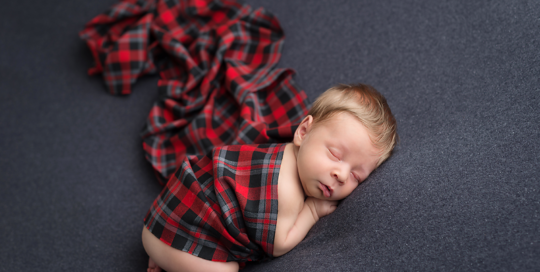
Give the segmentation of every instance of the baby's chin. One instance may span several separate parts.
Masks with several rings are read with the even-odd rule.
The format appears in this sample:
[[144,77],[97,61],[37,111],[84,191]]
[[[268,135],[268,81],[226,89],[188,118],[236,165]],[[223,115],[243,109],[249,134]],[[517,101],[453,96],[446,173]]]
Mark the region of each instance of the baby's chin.
[[332,196],[328,198],[323,196],[319,197],[319,199],[325,200],[336,201],[340,201],[348,197],[349,196],[341,197],[336,197]]

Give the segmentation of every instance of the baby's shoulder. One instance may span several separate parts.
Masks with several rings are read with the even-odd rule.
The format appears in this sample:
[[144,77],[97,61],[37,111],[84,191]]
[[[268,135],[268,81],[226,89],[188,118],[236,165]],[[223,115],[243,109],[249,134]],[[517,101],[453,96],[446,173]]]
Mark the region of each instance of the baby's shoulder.
[[298,176],[295,157],[291,145],[287,145],[285,148],[278,178],[278,207],[279,205],[278,213],[283,211],[287,212],[298,213],[303,207],[305,196],[300,182]]

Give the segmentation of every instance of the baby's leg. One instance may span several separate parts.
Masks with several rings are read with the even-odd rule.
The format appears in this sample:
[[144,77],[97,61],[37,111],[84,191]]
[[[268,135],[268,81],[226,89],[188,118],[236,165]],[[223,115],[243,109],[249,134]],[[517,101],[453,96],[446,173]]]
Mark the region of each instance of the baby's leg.
[[[198,257],[174,248],[167,245],[154,236],[146,227],[143,227],[142,237],[143,245],[150,258],[148,271],[158,272],[162,268],[169,272],[182,271],[232,271],[238,272],[239,266],[237,262],[214,262],[204,259]],[[154,267],[150,267],[152,265],[156,265]]]

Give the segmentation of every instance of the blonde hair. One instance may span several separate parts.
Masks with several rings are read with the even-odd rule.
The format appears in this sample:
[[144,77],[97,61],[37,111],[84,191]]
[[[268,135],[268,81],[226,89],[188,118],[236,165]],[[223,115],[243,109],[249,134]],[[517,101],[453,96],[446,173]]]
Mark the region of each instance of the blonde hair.
[[373,144],[380,152],[380,158],[377,164],[377,167],[390,157],[398,139],[396,121],[383,95],[369,85],[361,84],[345,85],[347,84],[339,84],[330,88],[317,98],[308,114],[313,116],[313,124],[315,125],[329,119],[333,116],[339,113],[345,112],[350,114],[357,118],[367,129],[371,140]]

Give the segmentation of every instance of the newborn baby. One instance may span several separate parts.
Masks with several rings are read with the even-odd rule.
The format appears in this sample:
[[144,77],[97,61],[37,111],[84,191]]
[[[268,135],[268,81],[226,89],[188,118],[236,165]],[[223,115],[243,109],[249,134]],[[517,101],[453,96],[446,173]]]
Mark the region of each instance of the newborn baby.
[[382,163],[390,156],[397,140],[396,122],[384,97],[369,85],[340,85],[331,88],[321,95],[296,130],[292,142],[279,144],[241,145],[218,147],[210,154],[197,160],[184,162],[155,201],[146,217],[142,235],[143,245],[150,258],[148,271],[159,271],[163,268],[168,271],[237,271],[248,261],[258,261],[280,256],[288,252],[303,240],[309,230],[320,218],[334,212],[340,199],[344,199]]

